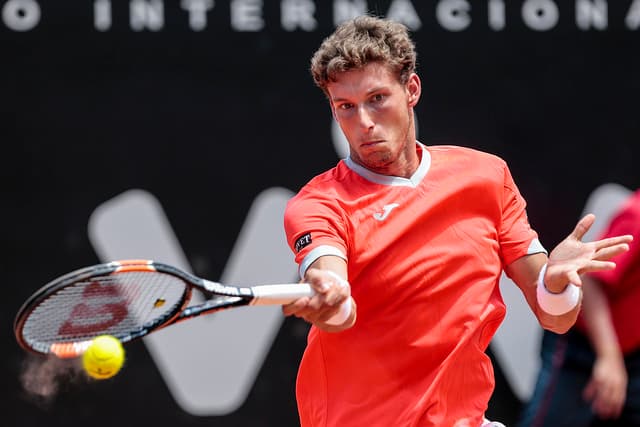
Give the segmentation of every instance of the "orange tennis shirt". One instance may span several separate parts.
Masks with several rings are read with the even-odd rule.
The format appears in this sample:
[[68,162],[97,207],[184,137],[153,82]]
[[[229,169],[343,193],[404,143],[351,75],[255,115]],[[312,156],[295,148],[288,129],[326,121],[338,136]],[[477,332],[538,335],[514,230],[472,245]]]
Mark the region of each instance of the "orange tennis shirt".
[[525,255],[545,251],[527,220],[525,204],[504,161],[495,156],[466,148],[447,146],[426,147],[417,143],[421,163],[411,179],[376,174],[345,158],[336,167],[313,179],[288,203],[285,215],[285,230],[302,276],[312,262],[322,255],[336,255],[348,260],[348,277],[358,309],[357,323],[351,328],[338,333],[326,333],[312,326],[298,373],[296,397],[302,427],[438,426],[476,427],[481,425],[494,384],[493,368],[485,350],[505,315],[505,307],[498,286],[502,267]]

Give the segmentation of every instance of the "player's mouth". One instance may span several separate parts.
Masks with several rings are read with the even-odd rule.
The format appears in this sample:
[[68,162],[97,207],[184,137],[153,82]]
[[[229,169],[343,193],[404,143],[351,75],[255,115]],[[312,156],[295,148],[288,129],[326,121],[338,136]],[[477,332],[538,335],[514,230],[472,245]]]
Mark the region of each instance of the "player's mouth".
[[361,142],[360,146],[363,148],[368,148],[384,143],[384,140],[378,139],[380,140],[369,140]]

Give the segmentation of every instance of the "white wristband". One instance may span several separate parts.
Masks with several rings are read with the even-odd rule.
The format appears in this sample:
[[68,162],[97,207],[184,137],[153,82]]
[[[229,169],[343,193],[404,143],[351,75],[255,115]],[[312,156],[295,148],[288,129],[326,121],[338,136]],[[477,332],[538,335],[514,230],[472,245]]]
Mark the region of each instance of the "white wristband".
[[[351,296],[341,304],[339,311],[325,322],[330,325],[340,325],[344,323],[349,317],[352,311]],[[332,271],[327,271],[327,273],[334,277],[339,284],[343,286],[350,286],[348,282],[337,274]]]
[[568,313],[576,307],[580,300],[580,287],[579,287],[569,282],[564,291],[560,293],[553,293],[548,290],[544,283],[544,276],[547,269],[547,264],[545,264],[540,271],[537,282],[537,297],[538,303],[542,310],[549,314],[558,316]]

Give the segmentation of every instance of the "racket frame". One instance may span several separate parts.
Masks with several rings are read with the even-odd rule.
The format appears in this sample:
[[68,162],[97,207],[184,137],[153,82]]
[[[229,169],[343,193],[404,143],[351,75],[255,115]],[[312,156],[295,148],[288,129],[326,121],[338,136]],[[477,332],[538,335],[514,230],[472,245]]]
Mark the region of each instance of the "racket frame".
[[[86,340],[53,343],[46,349],[34,348],[23,334],[23,329],[31,313],[48,298],[64,288],[84,280],[128,272],[152,272],[168,274],[185,282],[185,291],[172,312],[163,320],[118,338],[124,343],[129,342],[170,325],[198,316],[234,307],[249,305],[264,305],[285,304],[301,297],[311,296],[315,293],[308,284],[279,284],[248,287],[240,287],[225,285],[198,277],[171,265],[144,259],[131,259],[114,261],[82,268],[63,275],[45,285],[30,296],[20,308],[14,322],[14,331],[18,344],[26,350],[40,354],[52,353],[62,358],[79,357],[90,344],[93,338]],[[207,299],[201,304],[189,306],[194,288],[202,292]]]

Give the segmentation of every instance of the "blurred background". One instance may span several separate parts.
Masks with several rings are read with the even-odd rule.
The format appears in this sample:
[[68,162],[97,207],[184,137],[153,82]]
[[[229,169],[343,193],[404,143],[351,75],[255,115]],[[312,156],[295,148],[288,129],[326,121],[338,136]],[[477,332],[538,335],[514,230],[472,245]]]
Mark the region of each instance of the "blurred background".
[[[271,311],[195,321],[150,341],[139,341],[127,346],[127,362],[120,375],[108,381],[90,382],[65,367],[56,378],[42,361],[27,356],[13,337],[12,322],[21,304],[34,290],[67,271],[117,257],[161,258],[213,280],[223,279],[246,283],[296,280],[296,269],[284,241],[280,214],[287,199],[313,176],[333,166],[344,153],[323,93],[314,86],[308,71],[309,57],[340,21],[370,11],[408,24],[416,41],[424,95],[416,110],[420,140],[428,145],[456,144],[488,151],[506,159],[527,202],[530,221],[549,249],[571,232],[591,193],[603,183],[615,183],[629,189],[639,188],[640,10],[640,2],[631,0],[419,0],[374,1],[354,0],[65,0],[1,0],[0,5],[0,82],[2,223],[0,269],[4,278],[1,319],[4,352],[2,367],[5,398],[1,400],[3,426],[110,426],[120,422],[176,424],[183,426],[298,426],[294,389],[297,366],[305,344],[307,325]],[[488,416],[512,424],[529,388],[508,368],[510,351],[494,352],[497,386]],[[247,337],[230,345],[218,343],[215,323],[246,331]],[[539,333],[528,328],[520,335],[535,352]],[[523,361],[522,371],[535,371],[535,353],[528,366]],[[26,375],[39,376],[41,384],[25,383]]]

